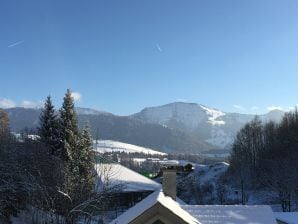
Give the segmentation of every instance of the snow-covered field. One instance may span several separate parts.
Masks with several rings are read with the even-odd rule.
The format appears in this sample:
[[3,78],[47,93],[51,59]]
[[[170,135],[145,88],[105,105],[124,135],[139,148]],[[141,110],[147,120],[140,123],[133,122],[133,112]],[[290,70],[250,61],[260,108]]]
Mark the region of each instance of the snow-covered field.
[[274,213],[276,218],[281,221],[285,223],[294,224],[298,224],[298,212],[276,212]]
[[118,152],[137,153],[141,153],[153,155],[168,155],[165,153],[163,153],[152,149],[134,145],[116,141],[108,140],[100,140],[96,141],[93,141],[95,151],[102,153],[109,152]]

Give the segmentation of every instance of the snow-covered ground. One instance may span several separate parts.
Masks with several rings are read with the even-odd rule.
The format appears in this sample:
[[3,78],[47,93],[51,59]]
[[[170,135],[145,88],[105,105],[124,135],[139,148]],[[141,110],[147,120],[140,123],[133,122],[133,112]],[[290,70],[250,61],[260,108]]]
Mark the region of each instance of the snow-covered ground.
[[99,140],[97,141],[93,141],[94,148],[96,152],[104,153],[107,152],[118,152],[137,153],[141,153],[153,155],[168,155],[165,153],[161,152],[147,148],[130,144],[116,141],[110,140]]
[[298,212],[276,212],[274,213],[276,218],[280,221],[285,222],[283,223],[294,224],[298,224]]
[[[229,164],[225,162],[219,162],[210,165],[196,164],[193,171],[186,176],[182,175],[177,178],[179,193],[180,191],[179,197],[187,203],[190,204],[216,204],[221,203],[219,197],[218,190],[223,190],[222,196],[224,199],[224,203],[231,204],[241,204],[241,190],[239,186],[235,185],[232,180],[224,178],[224,182],[222,182],[224,176],[229,168]],[[271,192],[267,190],[257,189],[258,190],[246,189],[245,192],[247,196],[247,205],[270,205],[270,206],[274,212],[282,211],[281,205],[274,202],[274,198],[278,197],[275,192]]]
[[200,165],[196,166],[193,175],[198,175],[200,180],[200,182],[201,184],[212,183],[216,182],[219,177],[226,172],[229,167],[229,164],[224,162],[220,162],[210,165]]
[[168,123],[174,120],[181,124],[185,125],[189,130],[193,130],[197,128],[198,124],[204,119],[206,115],[205,111],[202,110],[198,104],[191,104],[180,102],[176,103],[172,103],[158,107],[151,107],[143,109],[142,111],[134,116],[138,117],[140,115],[145,122],[154,123],[168,126]]
[[[209,165],[195,164],[193,172],[192,172],[187,175],[181,175],[177,177],[179,195],[178,196],[188,204],[214,204],[218,203],[217,192],[218,183],[220,182],[221,177],[225,174],[229,167],[229,164],[224,162],[220,162]],[[225,186],[227,187],[227,198],[234,200],[235,198],[234,192],[229,186]]]

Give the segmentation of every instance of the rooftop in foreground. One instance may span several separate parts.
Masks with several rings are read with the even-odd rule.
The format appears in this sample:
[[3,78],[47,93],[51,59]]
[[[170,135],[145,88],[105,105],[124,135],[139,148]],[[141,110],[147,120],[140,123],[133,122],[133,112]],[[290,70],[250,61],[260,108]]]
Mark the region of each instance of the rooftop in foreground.
[[228,205],[182,205],[174,200],[170,197],[164,195],[163,191],[159,190],[151,194],[146,198],[125,212],[109,224],[123,224],[147,223],[149,220],[151,224],[157,221],[161,221],[161,223],[170,223],[193,224],[276,224],[274,214],[269,206],[264,205],[256,206]]

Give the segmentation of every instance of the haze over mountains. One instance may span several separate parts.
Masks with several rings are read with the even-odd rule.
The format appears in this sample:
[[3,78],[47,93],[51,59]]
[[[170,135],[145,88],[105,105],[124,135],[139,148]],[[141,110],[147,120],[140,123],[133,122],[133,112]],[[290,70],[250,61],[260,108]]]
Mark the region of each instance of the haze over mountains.
[[[80,126],[89,120],[94,138],[115,140],[151,148],[166,152],[190,152],[194,153],[216,149],[230,149],[231,145],[236,134],[243,125],[254,118],[255,115],[235,113],[228,113],[199,104],[193,103],[176,102],[161,106],[146,108],[135,114],[128,116],[118,116],[110,113],[87,108],[77,108],[78,117]],[[18,107],[14,108],[6,109],[10,118],[11,130],[15,132],[19,132],[26,127],[29,128],[37,128],[39,116],[41,109],[27,109]],[[259,116],[261,120],[266,121],[272,120],[279,121],[285,112],[279,110],[275,110]]]

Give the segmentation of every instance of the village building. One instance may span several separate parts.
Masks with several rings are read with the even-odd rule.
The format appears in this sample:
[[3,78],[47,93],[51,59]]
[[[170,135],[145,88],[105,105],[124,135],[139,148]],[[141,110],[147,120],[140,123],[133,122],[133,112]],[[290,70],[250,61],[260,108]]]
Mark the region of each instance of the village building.
[[178,165],[170,164],[165,166],[162,168],[163,174],[163,187],[157,190],[132,207],[112,221],[110,224],[253,224],[276,224],[277,222],[270,206],[262,205],[253,206],[235,205],[187,205],[180,200],[177,200],[176,195],[176,172],[185,169]]
[[109,191],[110,198],[107,203],[108,209],[115,211],[116,215],[126,210],[134,205],[138,202],[145,198],[149,195],[157,190],[161,189],[161,185],[158,183],[120,164],[114,163],[100,163],[102,164],[97,164],[95,168],[98,175],[96,183],[96,191],[100,192],[105,191]]

